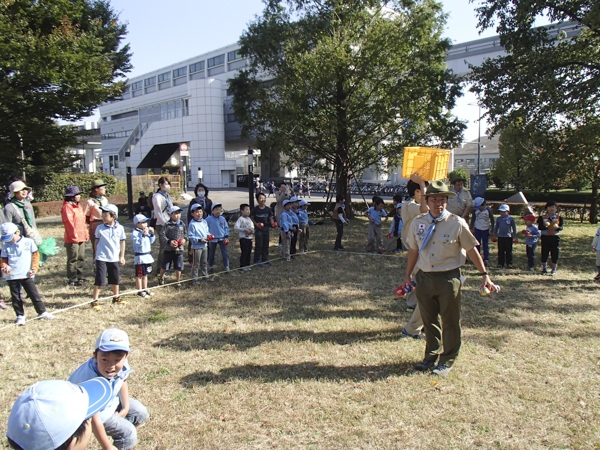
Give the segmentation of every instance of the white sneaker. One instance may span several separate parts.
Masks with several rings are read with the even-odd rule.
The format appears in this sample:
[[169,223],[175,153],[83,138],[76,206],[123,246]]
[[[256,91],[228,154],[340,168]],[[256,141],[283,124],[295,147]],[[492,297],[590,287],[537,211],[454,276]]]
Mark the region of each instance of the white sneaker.
[[38,315],[37,319],[53,320],[55,317],[55,316],[51,314],[46,311],[47,312],[41,313],[43,314]]
[[25,316],[19,315],[16,320],[15,323],[15,324],[20,326],[24,326],[26,322],[25,320]]

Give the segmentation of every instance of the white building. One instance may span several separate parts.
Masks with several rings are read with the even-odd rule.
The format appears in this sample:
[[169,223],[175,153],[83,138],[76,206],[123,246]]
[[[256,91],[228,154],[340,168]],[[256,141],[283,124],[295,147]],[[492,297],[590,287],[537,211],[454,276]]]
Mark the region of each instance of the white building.
[[231,109],[231,96],[227,96],[227,80],[236,74],[236,70],[246,65],[247,61],[239,56],[239,45],[235,44],[165,67],[130,80],[127,91],[120,100],[100,106],[102,143],[103,170],[108,173],[112,170],[118,175],[125,173],[125,157],[127,149],[131,149],[130,161],[133,174],[161,173],[161,168],[166,165],[173,171],[179,170],[186,175],[190,185],[195,185],[200,175],[205,184],[212,188],[232,187],[236,185],[236,174],[247,172],[248,143],[240,139],[240,128]]

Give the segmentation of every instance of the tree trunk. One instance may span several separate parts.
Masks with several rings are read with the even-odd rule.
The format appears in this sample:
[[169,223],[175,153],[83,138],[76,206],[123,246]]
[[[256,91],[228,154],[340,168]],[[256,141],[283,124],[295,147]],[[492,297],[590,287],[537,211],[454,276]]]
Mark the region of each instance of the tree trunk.
[[590,207],[590,215],[589,222],[592,224],[598,224],[598,190],[600,179],[597,175],[592,182],[592,197]]

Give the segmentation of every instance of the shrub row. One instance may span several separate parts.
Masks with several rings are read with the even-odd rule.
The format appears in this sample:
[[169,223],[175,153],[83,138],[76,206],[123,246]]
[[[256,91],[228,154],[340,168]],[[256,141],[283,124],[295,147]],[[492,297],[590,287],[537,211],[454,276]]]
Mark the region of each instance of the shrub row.
[[[560,203],[572,203],[584,205],[590,205],[592,198],[590,193],[574,192],[547,192],[549,193],[540,192],[524,191],[523,193],[530,203],[545,203],[551,200]],[[485,197],[486,201],[503,201],[516,193],[512,191],[486,190]]]
[[81,198],[87,198],[94,181],[100,177],[106,185],[106,191],[108,196],[115,192],[117,181],[113,176],[105,174],[53,174],[46,183],[43,188],[34,192],[34,200],[36,203],[43,202],[48,202],[61,201],[61,206],[65,190],[68,186],[76,185],[83,193]]

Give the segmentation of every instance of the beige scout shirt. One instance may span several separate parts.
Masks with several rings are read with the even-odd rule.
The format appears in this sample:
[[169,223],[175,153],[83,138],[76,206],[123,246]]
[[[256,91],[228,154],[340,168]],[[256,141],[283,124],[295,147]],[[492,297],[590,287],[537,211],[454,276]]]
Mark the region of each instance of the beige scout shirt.
[[453,214],[460,216],[462,216],[465,211],[467,207],[473,207],[474,203],[471,195],[469,191],[463,188],[460,193],[454,190],[454,188],[450,188],[451,191],[456,192],[457,196],[450,196],[448,199],[448,203],[446,209]]
[[412,198],[408,203],[404,203],[401,212],[401,217],[403,224],[403,228],[401,232],[401,237],[403,242],[405,241],[408,235],[409,229],[410,231],[410,226],[414,218],[422,214],[420,210],[420,205]]
[[[460,267],[466,262],[466,252],[476,246],[478,242],[471,233],[465,220],[455,214],[449,214],[446,218],[437,223],[433,235],[426,248],[419,253],[415,269],[427,272],[440,272],[452,270]],[[423,214],[414,219],[406,242],[409,248],[418,250],[432,221],[429,214]]]

